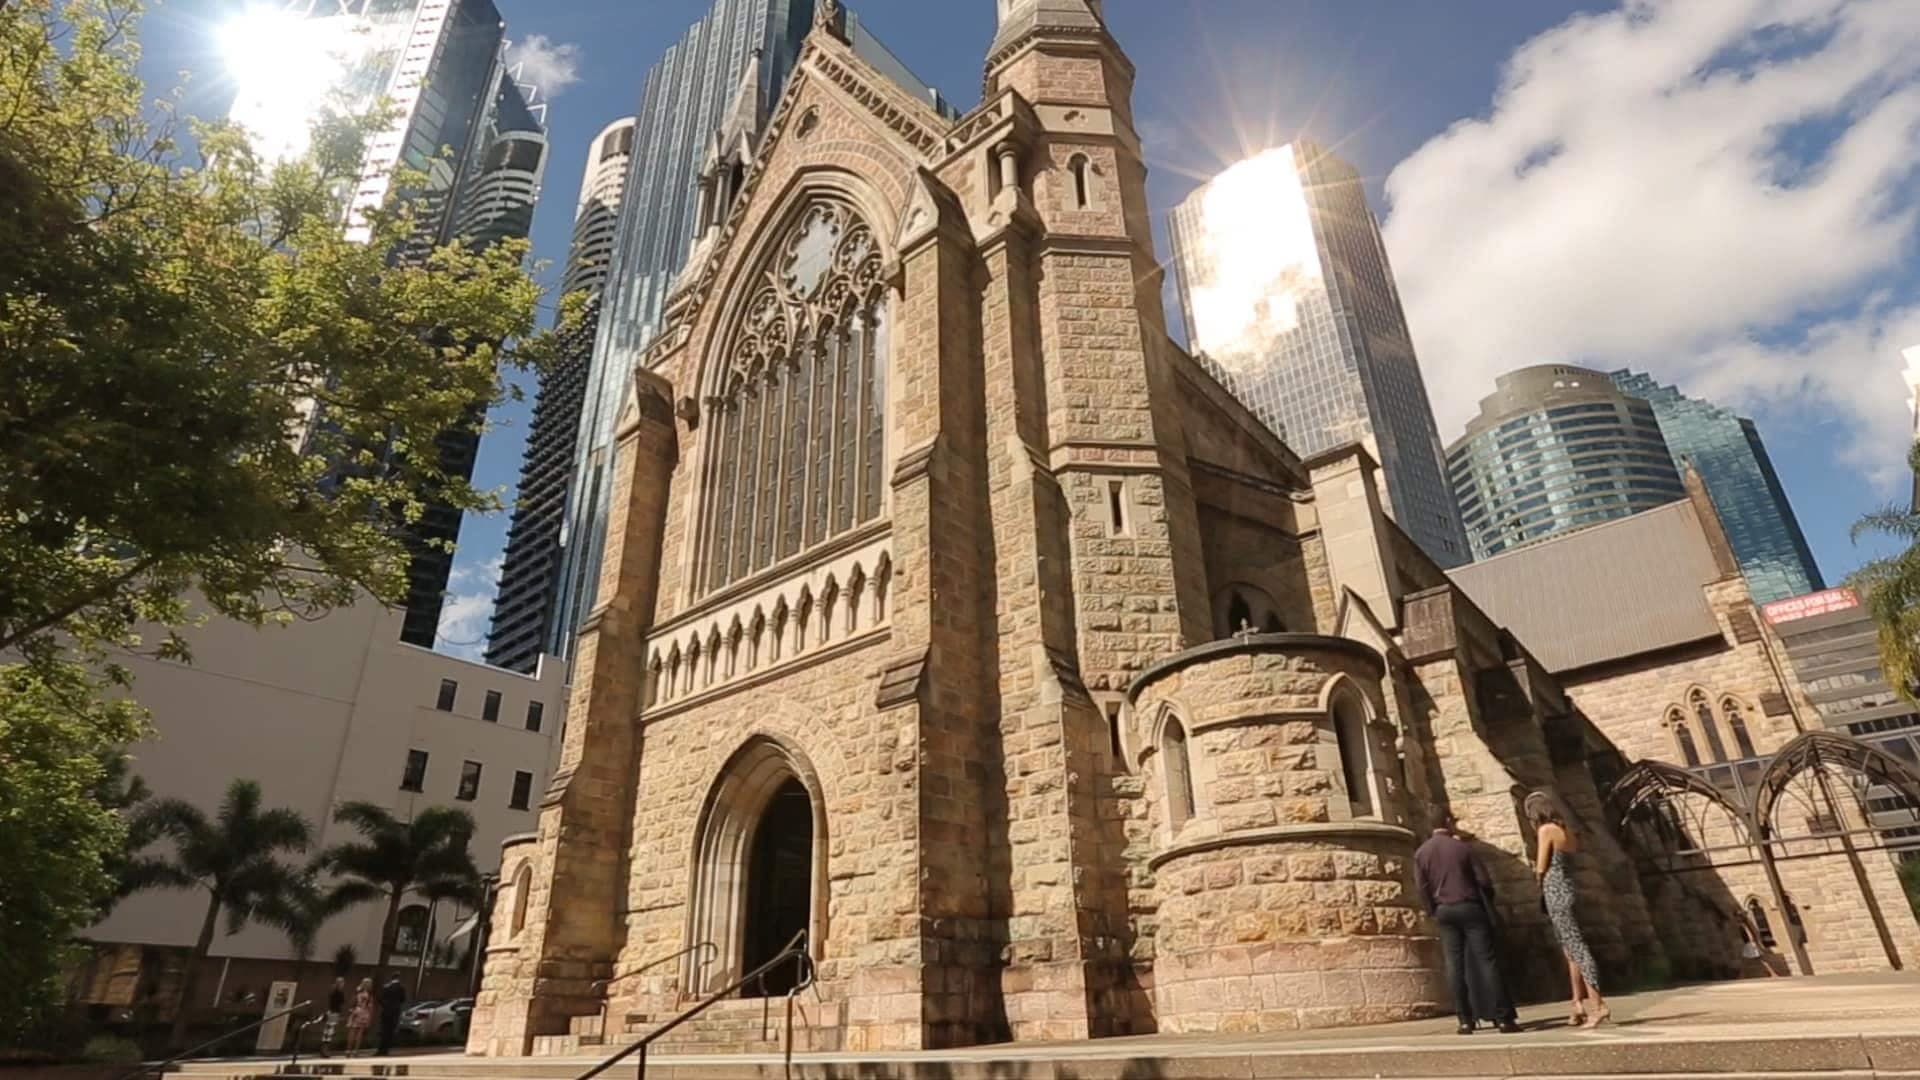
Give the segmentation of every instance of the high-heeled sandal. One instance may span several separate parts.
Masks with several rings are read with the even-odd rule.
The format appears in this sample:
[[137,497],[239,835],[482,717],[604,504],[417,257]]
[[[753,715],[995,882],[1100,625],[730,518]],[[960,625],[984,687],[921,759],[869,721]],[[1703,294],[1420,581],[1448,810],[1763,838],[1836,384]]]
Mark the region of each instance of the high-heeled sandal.
[[1583,1025],[1586,1019],[1586,1012],[1578,1007],[1571,1010],[1568,1019],[1568,1025],[1571,1027],[1579,1027]]
[[1589,1030],[1597,1028],[1612,1018],[1610,1008],[1604,1006],[1597,1011],[1589,1015],[1581,1027]]

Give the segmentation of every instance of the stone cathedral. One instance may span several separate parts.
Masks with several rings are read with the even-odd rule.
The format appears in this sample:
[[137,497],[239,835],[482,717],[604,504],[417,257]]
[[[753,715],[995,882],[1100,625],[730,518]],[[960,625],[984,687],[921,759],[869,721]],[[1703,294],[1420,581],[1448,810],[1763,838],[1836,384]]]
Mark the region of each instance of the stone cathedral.
[[[1577,817],[1605,817],[1593,767],[1613,746],[1522,645],[1472,605],[1384,512],[1372,458],[1357,445],[1302,461],[1167,337],[1131,96],[1134,71],[1094,0],[1001,0],[979,108],[952,122],[854,56],[835,3],[826,0],[762,140],[718,134],[701,188],[701,234],[624,412],[599,605],[583,627],[561,764],[534,833],[509,842],[469,1047],[475,1054],[571,1053],[647,1030],[803,941],[808,963],[783,964],[677,1033],[678,1045],[738,1049],[777,1041],[763,998],[795,997],[798,1046],[859,1051],[1160,1032],[1276,1030],[1412,1018],[1445,1009],[1439,950],[1414,892],[1410,855],[1442,806],[1487,844],[1502,882],[1531,882],[1515,793],[1549,787]],[[1665,961],[1659,914],[1624,850],[1600,829],[1580,867],[1589,938],[1617,978]],[[1502,891],[1524,951],[1552,955],[1531,891]],[[1550,994],[1557,960],[1534,981]]]

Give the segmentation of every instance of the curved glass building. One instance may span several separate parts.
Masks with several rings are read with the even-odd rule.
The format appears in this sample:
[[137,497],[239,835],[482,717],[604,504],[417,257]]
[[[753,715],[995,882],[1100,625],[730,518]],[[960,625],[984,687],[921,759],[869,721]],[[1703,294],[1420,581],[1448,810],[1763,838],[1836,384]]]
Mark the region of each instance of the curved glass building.
[[1563,533],[1635,513],[1684,497],[1685,491],[1652,406],[1646,400],[1623,393],[1606,373],[1565,365],[1543,365],[1516,370],[1498,378],[1495,392],[1481,401],[1480,411],[1446,453],[1449,478],[1475,558],[1485,558]]

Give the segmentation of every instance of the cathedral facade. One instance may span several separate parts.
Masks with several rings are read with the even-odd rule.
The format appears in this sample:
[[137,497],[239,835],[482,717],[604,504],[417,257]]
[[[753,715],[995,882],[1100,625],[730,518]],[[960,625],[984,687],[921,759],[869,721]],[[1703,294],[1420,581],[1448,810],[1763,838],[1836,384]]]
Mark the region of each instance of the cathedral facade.
[[[574,1052],[643,1031],[766,967],[675,1038],[715,1049],[768,1045],[768,997],[794,1002],[799,1047],[861,1051],[1149,1032],[1277,1030],[1411,1018],[1445,1009],[1438,948],[1413,890],[1411,855],[1440,807],[1452,810],[1490,852],[1518,949],[1552,953],[1533,895],[1515,793],[1546,787],[1588,821],[1606,817],[1591,765],[1611,747],[1540,664],[1459,592],[1383,511],[1374,464],[1358,446],[1300,460],[1167,337],[1131,97],[1133,70],[1093,0],[1002,0],[980,107],[955,123],[894,87],[847,48],[833,3],[822,2],[810,41],[759,145],[719,134],[702,185],[702,233],[624,413],[599,606],[584,625],[560,769],[533,834],[509,842],[469,1047],[475,1053]],[[1602,828],[1579,872],[1588,933],[1611,976],[1628,981],[1664,965],[1661,937],[1630,858]]]

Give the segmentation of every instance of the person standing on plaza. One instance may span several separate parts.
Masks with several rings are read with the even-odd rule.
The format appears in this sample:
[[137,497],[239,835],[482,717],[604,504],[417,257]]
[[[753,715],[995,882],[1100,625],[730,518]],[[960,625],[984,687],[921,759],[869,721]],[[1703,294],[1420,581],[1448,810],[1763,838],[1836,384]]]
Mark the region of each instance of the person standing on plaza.
[[1518,1032],[1517,1015],[1507,993],[1495,954],[1495,928],[1492,912],[1492,879],[1483,863],[1474,855],[1471,846],[1456,834],[1452,813],[1442,812],[1430,836],[1415,854],[1416,883],[1430,915],[1436,920],[1444,950],[1461,1035],[1473,1033],[1480,1019],[1491,1021],[1504,1033]]
[[334,1047],[339,1036],[346,1005],[346,989],[344,977],[336,977],[328,994],[326,1019],[323,1029],[321,1043],[323,1052],[329,1051]]
[[1573,998],[1569,1024],[1590,1028],[1597,1027],[1612,1015],[1600,992],[1597,964],[1584,938],[1574,910],[1576,897],[1571,872],[1572,857],[1579,849],[1579,841],[1566,822],[1552,796],[1538,790],[1527,797],[1522,807],[1536,834],[1535,876],[1540,886],[1543,903],[1567,963]]
[[385,1057],[391,1053],[401,1014],[407,1000],[407,996],[403,985],[397,976],[392,976],[381,989],[379,995],[379,1025],[378,1054]]
[[350,1057],[362,1047],[368,1027],[373,1023],[375,1007],[372,979],[362,979],[356,991],[351,1009],[347,1018],[347,1034],[346,1055]]

